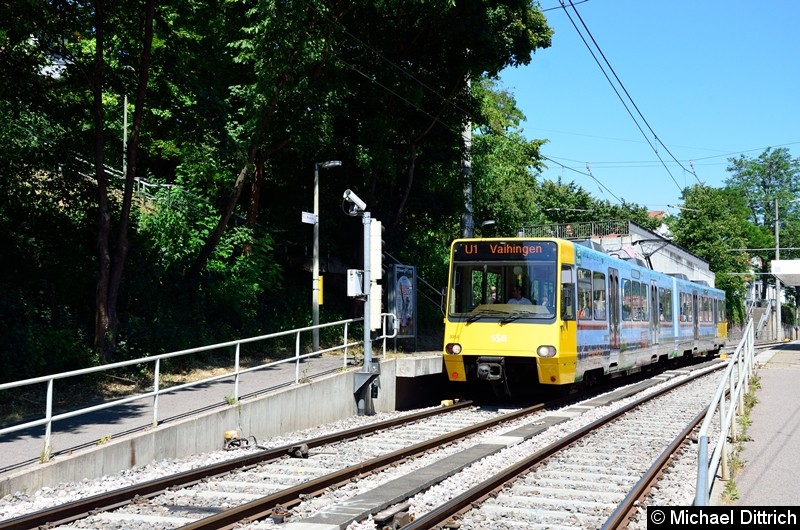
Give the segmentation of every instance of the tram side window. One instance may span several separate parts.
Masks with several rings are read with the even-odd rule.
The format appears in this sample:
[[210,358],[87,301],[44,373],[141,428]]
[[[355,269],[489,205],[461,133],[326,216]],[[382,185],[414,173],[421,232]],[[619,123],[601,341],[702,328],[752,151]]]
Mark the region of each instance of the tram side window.
[[481,303],[482,295],[481,291],[483,274],[481,268],[459,266],[454,272],[452,280],[450,297],[451,303],[449,308],[450,314],[467,313],[473,310],[477,305]]
[[574,270],[569,266],[563,265],[561,271],[561,318],[564,320],[575,320],[575,302],[574,298],[575,294]]
[[689,293],[680,293],[680,301],[681,305],[680,310],[680,320],[684,322],[693,322],[692,303],[692,295]]
[[647,320],[649,316],[647,294],[647,285],[639,282],[625,279],[623,282],[623,307],[622,316],[623,320]]
[[606,287],[605,274],[601,272],[593,272],[593,300],[594,320],[606,320]]
[[497,303],[501,302],[502,291],[500,287],[502,283],[502,270],[496,267],[492,268],[486,266],[471,268],[471,292],[470,309],[480,305]]
[[659,319],[662,321],[666,321],[668,322],[672,320],[673,311],[672,308],[672,298],[671,289],[659,288],[660,310],[660,314]]
[[490,304],[499,303],[503,300],[500,296],[499,288],[501,284],[501,275],[500,271],[495,272],[493,271],[487,271],[487,282],[486,303]]
[[482,296],[481,289],[483,275],[481,269],[473,269],[471,275],[471,296],[470,307],[475,307],[481,303]]
[[646,283],[642,283],[640,286],[640,312],[641,320],[646,321],[650,320],[649,311],[649,304],[648,287]]
[[640,282],[631,282],[632,286],[632,295],[631,300],[632,318],[637,321],[642,319],[642,307],[641,286]]
[[451,281],[450,291],[449,295],[450,303],[448,310],[449,313],[454,313],[460,310],[462,303],[463,295],[460,289],[461,283],[461,276],[460,271],[456,270]]
[[578,305],[579,309],[578,314],[578,319],[592,319],[592,303],[593,299],[592,294],[592,272],[586,269],[580,268],[578,270]]
[[711,300],[709,297],[704,296],[702,299],[702,322],[712,322]]
[[628,321],[632,319],[632,305],[634,301],[633,286],[633,282],[627,279],[624,279],[622,289],[623,294],[622,315],[622,319]]

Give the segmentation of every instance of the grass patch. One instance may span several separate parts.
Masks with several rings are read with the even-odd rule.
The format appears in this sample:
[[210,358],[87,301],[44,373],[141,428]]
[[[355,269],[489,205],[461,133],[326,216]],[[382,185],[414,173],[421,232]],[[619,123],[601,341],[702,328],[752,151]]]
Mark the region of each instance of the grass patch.
[[744,462],[741,457],[741,453],[744,448],[744,443],[752,439],[748,434],[748,429],[752,425],[751,410],[759,402],[756,393],[761,387],[760,382],[760,377],[755,373],[750,377],[748,391],[743,398],[744,406],[737,419],[738,428],[738,432],[736,437],[730,440],[732,447],[729,459],[729,464],[730,478],[726,483],[721,495],[723,504],[729,504],[739,499],[739,493],[735,482],[735,478],[744,466]]

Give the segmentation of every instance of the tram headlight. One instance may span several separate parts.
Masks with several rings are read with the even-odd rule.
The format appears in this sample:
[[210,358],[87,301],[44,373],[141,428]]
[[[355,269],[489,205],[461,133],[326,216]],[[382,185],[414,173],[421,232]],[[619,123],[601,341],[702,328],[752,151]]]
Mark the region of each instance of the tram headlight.
[[456,354],[456,355],[461,353],[462,349],[461,345],[457,343],[448,343],[445,347],[445,349],[446,353],[451,354]]
[[557,352],[555,347],[550,345],[542,345],[537,348],[537,355],[540,357],[554,357]]

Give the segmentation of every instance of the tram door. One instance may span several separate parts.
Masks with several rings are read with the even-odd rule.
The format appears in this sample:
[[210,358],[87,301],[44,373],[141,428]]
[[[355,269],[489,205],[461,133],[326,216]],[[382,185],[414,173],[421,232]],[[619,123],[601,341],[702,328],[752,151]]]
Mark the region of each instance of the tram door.
[[693,328],[693,337],[695,341],[695,345],[696,347],[699,340],[699,298],[696,292],[692,292],[692,306]]
[[650,290],[650,326],[651,344],[656,345],[659,343],[659,319],[660,311],[659,304],[658,287],[656,281],[651,281]]
[[611,352],[610,366],[615,366],[618,358],[620,345],[620,303],[619,274],[617,269],[608,268],[608,311],[609,333],[609,344]]

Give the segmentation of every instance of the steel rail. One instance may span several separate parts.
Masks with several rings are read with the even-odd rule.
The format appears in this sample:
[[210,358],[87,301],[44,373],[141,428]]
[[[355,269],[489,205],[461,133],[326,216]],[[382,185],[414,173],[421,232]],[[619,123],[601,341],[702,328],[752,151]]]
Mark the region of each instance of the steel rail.
[[286,508],[297,503],[303,498],[319,493],[330,487],[349,482],[352,478],[366,473],[375,472],[390,466],[402,460],[419,455],[425,452],[457,441],[479,432],[533,413],[549,406],[553,406],[553,402],[538,404],[522,409],[460,429],[349,467],[288,489],[236,507],[228,509],[220,513],[180,527],[179,530],[224,530],[236,528],[243,520],[253,521],[269,517],[276,507]]
[[593,431],[617,419],[637,407],[651,400],[700,377],[707,374],[702,371],[688,376],[685,380],[673,382],[662,389],[647,396],[640,398],[601,418],[565,436],[533,454],[529,457],[519,461],[433,510],[401,528],[403,530],[428,530],[462,515],[495,494],[498,490],[527,472],[533,467],[579,440]]
[[304,444],[311,448],[352,439],[407,423],[473,406],[473,401],[464,401],[445,407],[437,408],[406,415],[308,440],[275,448],[191,470],[71,502],[45,510],[0,522],[0,530],[28,530],[32,528],[65,524],[86,517],[89,512],[109,511],[131,502],[135,499],[148,498],[157,495],[170,488],[190,486],[207,478],[226,474],[236,469],[255,466],[285,456],[291,448]]
[[684,429],[663,452],[618,506],[601,528],[601,530],[616,530],[626,528],[629,521],[635,512],[637,507],[646,496],[668,466],[673,457],[684,445],[688,438],[704,419],[709,407],[705,408],[691,420]]
[[[91,512],[99,512],[112,510],[138,499],[151,498],[170,488],[187,487],[209,478],[226,474],[236,469],[252,467],[285,456],[287,452],[304,443],[310,448],[355,438],[406,423],[473,406],[473,401],[463,401],[450,406],[428,410],[276,448],[150,481],[79,500],[38,512],[0,522],[0,530],[20,530],[41,527],[50,527],[71,522],[86,517]],[[229,509],[222,513],[180,528],[186,530],[234,528],[237,523],[243,520],[256,520],[270,516],[275,507],[287,507],[296,504],[302,498],[363,473],[371,472],[391,464],[395,461],[414,456],[435,447],[449,443],[479,431],[523,416],[547,407],[560,406],[575,400],[575,396],[568,396],[536,405],[444,435],[351,467],[341,471],[237,507]],[[680,383],[674,383],[657,394],[669,391]],[[596,392],[604,391],[605,384],[592,388]]]

